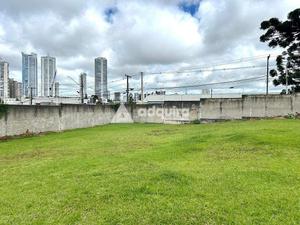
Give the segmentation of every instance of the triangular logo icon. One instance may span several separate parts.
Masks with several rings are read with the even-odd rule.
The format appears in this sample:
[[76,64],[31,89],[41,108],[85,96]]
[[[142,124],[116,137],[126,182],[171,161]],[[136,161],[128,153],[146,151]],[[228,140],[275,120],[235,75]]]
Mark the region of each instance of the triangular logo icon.
[[112,123],[133,123],[133,122],[132,118],[130,114],[127,110],[124,104],[122,103],[119,107],[111,122]]

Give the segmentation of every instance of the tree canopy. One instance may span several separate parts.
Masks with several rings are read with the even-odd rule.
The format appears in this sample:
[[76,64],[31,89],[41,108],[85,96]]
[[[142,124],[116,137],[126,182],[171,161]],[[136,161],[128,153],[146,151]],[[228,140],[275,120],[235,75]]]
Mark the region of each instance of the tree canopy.
[[[260,41],[268,43],[268,46],[272,48],[278,47],[285,48],[281,55],[277,56],[276,63],[277,61],[277,69],[271,70],[270,75],[275,78],[273,82],[275,86],[282,85],[286,85],[286,81],[290,88],[288,91],[290,93],[300,92],[300,8],[299,8],[289,13],[286,21],[281,21],[277,18],[272,18],[268,20],[261,23],[261,29],[267,31],[260,37]],[[285,94],[285,89],[281,92]]]

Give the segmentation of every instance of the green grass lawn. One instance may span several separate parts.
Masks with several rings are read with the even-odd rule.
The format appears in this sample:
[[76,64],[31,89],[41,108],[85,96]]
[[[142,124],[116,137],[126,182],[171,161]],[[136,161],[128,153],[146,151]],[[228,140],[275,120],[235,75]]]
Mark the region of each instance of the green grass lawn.
[[110,125],[18,139],[0,142],[0,224],[300,224],[300,120],[265,120],[261,121],[227,122],[202,125],[160,125],[148,124]]

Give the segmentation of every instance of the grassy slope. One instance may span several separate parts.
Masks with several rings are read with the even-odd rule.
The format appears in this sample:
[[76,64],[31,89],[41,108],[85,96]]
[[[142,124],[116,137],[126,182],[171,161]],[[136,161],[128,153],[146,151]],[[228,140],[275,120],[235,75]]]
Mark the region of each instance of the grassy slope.
[[62,133],[7,141],[0,143],[0,224],[42,224],[46,223],[57,224],[118,224],[274,224],[300,224],[300,120],[269,120],[264,121],[231,122],[203,125],[158,125],[146,124],[101,126],[96,128],[75,130]]

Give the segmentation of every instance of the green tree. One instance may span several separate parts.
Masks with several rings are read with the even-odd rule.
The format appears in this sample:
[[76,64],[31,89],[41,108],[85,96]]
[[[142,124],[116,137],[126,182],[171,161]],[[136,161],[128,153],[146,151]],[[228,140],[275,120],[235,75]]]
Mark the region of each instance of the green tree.
[[[261,23],[261,29],[267,31],[260,37],[260,41],[269,43],[268,44],[270,48],[280,47],[285,48],[281,55],[277,56],[276,63],[277,61],[277,69],[271,70],[270,75],[275,78],[273,82],[275,86],[282,85],[286,85],[286,81],[291,88],[287,91],[290,93],[300,92],[300,8],[298,8],[288,14],[288,17],[286,21],[281,21],[277,18],[272,18],[268,20]],[[287,92],[284,89],[282,92],[283,93]]]

